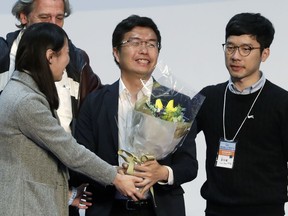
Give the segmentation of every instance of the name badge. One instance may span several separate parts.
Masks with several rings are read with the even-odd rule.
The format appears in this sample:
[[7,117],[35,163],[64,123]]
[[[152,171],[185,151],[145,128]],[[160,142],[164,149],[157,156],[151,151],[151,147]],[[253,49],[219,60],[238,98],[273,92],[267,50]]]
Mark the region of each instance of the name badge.
[[232,169],[233,168],[235,155],[236,145],[237,142],[233,141],[229,141],[221,139],[220,141],[218,155],[216,159],[216,164],[215,164],[217,167],[228,168]]

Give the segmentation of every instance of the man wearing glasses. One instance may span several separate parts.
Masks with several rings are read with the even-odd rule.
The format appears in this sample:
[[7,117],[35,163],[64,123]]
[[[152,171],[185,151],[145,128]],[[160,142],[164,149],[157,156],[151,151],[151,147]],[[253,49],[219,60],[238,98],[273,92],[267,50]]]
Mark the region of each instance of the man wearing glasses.
[[[20,39],[25,28],[34,23],[45,22],[53,23],[63,28],[65,18],[69,16],[71,12],[69,0],[18,0],[14,5],[12,9],[12,14],[19,20],[20,24],[16,26],[21,29],[15,32],[8,33],[6,39],[0,37],[0,94],[13,73],[15,66],[15,57]],[[95,89],[99,88],[101,84],[99,77],[95,74],[93,72],[89,64],[89,59],[86,52],[74,46],[69,39],[69,50],[70,62],[64,71],[63,77],[61,81],[55,83],[57,88],[58,93],[60,100],[60,105],[57,112],[59,116],[61,124],[67,132],[71,132],[73,130],[72,121],[76,116],[78,110],[82,102],[88,93]]]
[[206,165],[207,179],[201,189],[201,194],[207,202],[206,211],[206,216],[284,216],[284,205],[287,200],[287,170],[288,148],[288,92],[267,80],[260,68],[261,63],[266,61],[270,53],[270,46],[274,37],[274,27],[270,21],[258,13],[240,13],[231,18],[226,27],[226,40],[224,45],[225,63],[230,75],[229,81],[217,85],[205,87],[201,92],[206,98],[197,116],[197,122],[198,130],[204,133],[207,146],[207,152]]
[[[114,59],[120,70],[120,79],[111,85],[106,86],[100,90],[89,95],[83,104],[78,117],[76,126],[75,135],[77,141],[94,152],[101,158],[111,164],[116,166],[121,165],[124,161],[119,157],[117,153],[119,149],[127,149],[129,143],[127,138],[129,128],[131,128],[131,114],[136,101],[146,96],[152,99],[151,92],[144,87],[142,81],[148,86],[154,82],[152,75],[157,62],[161,46],[161,35],[155,23],[149,18],[132,15],[120,22],[116,27],[113,33],[112,39]],[[122,197],[114,187],[103,187],[96,182],[92,182],[85,179],[81,180],[84,182],[89,182],[88,190],[93,192],[92,206],[86,210],[86,216],[92,216],[96,215],[107,216],[185,216],[185,210],[182,184],[192,180],[196,177],[198,165],[197,166],[195,140],[188,135],[182,145],[172,154],[159,161],[155,160],[146,162],[140,165],[135,165],[134,174],[145,179],[142,186],[146,192],[153,185],[154,193],[154,200],[153,194],[149,194],[145,200],[135,202],[128,197]]]

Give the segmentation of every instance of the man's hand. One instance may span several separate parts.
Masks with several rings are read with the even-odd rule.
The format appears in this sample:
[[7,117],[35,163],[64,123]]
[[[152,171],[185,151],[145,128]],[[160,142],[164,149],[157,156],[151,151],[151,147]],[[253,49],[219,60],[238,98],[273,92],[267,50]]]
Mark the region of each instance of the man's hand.
[[[141,193],[144,194],[151,187],[156,183],[160,181],[165,182],[167,181],[169,176],[169,172],[167,168],[166,167],[159,164],[156,160],[151,160],[153,161],[148,161],[142,164],[136,165],[135,166],[133,175],[139,177],[143,179],[143,183],[141,183],[137,185],[141,187]],[[123,164],[123,168],[127,168],[127,164]]]
[[77,188],[77,193],[76,197],[73,201],[71,205],[80,209],[86,209],[90,206],[93,204],[90,201],[92,200],[91,195],[92,197],[92,193],[87,191],[86,192],[86,187],[90,184],[83,184],[78,187]]

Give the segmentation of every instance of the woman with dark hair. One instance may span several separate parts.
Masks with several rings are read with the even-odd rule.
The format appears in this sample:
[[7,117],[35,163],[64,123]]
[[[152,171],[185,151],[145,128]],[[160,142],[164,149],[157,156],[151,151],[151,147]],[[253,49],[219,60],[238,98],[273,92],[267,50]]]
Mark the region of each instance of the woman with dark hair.
[[83,174],[108,187],[114,185],[124,195],[137,200],[143,197],[136,188],[143,179],[133,176],[119,175],[117,169],[102,160],[93,153],[77,143],[73,137],[60,126],[56,111],[59,105],[59,100],[54,82],[62,79],[63,70],[69,62],[68,37],[62,28],[50,23],[38,23],[30,26],[25,30],[18,47],[15,64],[16,68],[11,79],[6,86],[0,98],[0,188],[1,195],[6,198],[0,202],[0,215],[32,215],[59,216],[68,215],[68,203],[71,204],[68,194],[68,176],[67,167]]

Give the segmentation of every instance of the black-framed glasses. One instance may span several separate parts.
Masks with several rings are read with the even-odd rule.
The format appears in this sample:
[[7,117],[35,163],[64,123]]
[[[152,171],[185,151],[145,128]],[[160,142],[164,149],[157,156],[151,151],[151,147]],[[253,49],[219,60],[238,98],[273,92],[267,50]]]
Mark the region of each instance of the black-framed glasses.
[[138,48],[142,46],[143,44],[146,48],[151,49],[159,49],[159,43],[155,40],[149,40],[147,41],[141,40],[137,38],[132,38],[121,42],[119,46],[122,46],[126,44],[131,47]]
[[239,53],[239,54],[244,57],[248,56],[251,52],[252,50],[257,49],[261,49],[261,47],[253,47],[249,45],[245,44],[239,45],[241,46],[237,46],[230,44],[224,44],[226,43],[222,44],[224,51],[226,54],[230,55],[234,54],[237,49]]

